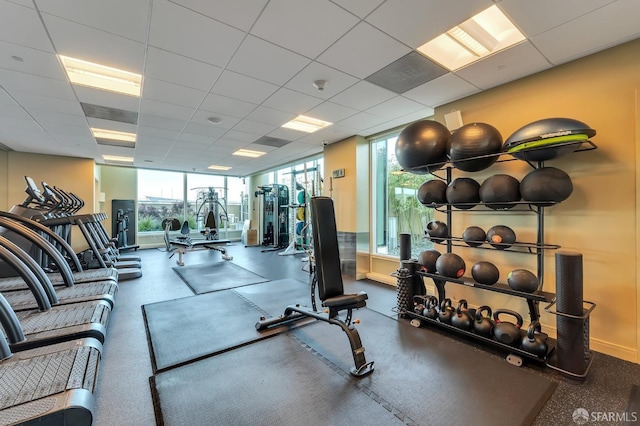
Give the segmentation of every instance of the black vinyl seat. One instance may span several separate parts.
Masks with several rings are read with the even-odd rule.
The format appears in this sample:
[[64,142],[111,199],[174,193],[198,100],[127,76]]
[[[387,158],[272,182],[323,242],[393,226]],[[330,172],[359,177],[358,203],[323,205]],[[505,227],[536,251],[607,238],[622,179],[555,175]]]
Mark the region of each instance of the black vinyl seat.
[[[364,350],[357,329],[351,324],[352,310],[365,307],[368,296],[366,292],[361,292],[350,294],[345,294],[341,271],[335,214],[333,200],[328,197],[311,197],[310,204],[315,266],[313,268],[311,295],[312,308],[295,305],[291,305],[285,308],[284,315],[276,318],[263,318],[255,325],[259,331],[308,317],[312,317],[341,327],[348,337],[350,342],[355,365],[351,370],[351,374],[359,377],[371,373],[374,369],[373,362],[367,362],[364,355]],[[316,311],[315,294],[316,285],[323,308],[328,308],[328,314]],[[342,319],[340,315],[340,311],[347,311],[346,318]]]

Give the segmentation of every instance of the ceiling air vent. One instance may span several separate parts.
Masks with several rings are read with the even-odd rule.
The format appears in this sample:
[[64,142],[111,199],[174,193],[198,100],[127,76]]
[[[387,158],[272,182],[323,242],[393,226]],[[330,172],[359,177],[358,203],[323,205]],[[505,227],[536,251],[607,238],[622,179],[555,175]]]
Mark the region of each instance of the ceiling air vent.
[[135,144],[129,141],[125,141],[103,138],[95,138],[96,142],[100,145],[107,146],[121,147],[128,148],[133,148]]
[[292,142],[287,140],[266,136],[264,136],[253,142],[254,144],[263,145],[279,148],[291,143]]
[[137,112],[130,111],[114,108],[80,102],[81,105],[86,116],[91,118],[95,118],[120,122],[132,124],[137,124],[138,116]]
[[449,71],[417,52],[413,51],[395,61],[366,78],[365,80],[396,93],[401,94],[407,91],[448,73]]

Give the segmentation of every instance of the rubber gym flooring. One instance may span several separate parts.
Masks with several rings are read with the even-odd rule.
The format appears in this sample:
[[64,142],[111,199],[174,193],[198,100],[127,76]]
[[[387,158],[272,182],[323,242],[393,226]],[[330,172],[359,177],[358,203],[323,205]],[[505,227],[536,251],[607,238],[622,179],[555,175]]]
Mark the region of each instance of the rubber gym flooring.
[[[315,321],[292,330],[277,330],[272,337],[256,339],[253,325],[261,313],[280,314],[278,310],[306,296],[308,275],[300,256],[281,256],[236,244],[228,247],[234,263],[270,281],[195,296],[172,269],[176,263],[160,250],[138,250],[143,260],[143,277],[122,283],[109,328],[97,388],[96,425],[135,424],[203,424],[306,424],[310,425],[373,424],[498,424],[571,425],[576,407],[594,411],[623,411],[628,407],[637,407],[640,366],[597,353],[590,374],[584,382],[569,380],[551,370],[532,365],[519,368],[506,364],[503,355],[430,329],[416,329],[394,316],[395,288],[367,281],[345,282],[346,291],[366,290],[369,294],[368,307],[353,314],[363,321],[358,325],[368,360],[376,361],[374,374],[357,380],[346,373],[353,362],[346,336],[338,327]],[[162,349],[167,355],[164,368],[158,368],[156,343],[148,343],[145,318],[152,310],[157,317],[156,334],[169,333]],[[220,254],[211,250],[185,254],[185,267],[220,262]],[[163,318],[162,310],[176,312],[171,318]],[[200,303],[208,306],[205,312],[194,310]]]

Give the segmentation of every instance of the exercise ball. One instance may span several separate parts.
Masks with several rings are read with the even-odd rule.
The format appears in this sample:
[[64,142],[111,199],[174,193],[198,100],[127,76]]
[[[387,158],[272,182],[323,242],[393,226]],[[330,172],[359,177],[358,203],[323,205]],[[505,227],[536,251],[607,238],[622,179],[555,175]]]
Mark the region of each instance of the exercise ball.
[[305,219],[305,208],[303,207],[298,207],[296,210],[296,219],[302,221],[306,220]]
[[452,133],[448,147],[448,152],[452,165],[461,170],[471,172],[483,170],[495,163],[502,148],[503,140],[502,136],[496,128],[486,123],[469,123],[459,128]]
[[480,188],[480,184],[472,178],[460,177],[453,180],[446,188],[446,198],[448,203],[459,209],[470,209],[480,202],[480,197],[479,192]]
[[471,273],[475,281],[481,284],[489,285],[493,285],[498,281],[499,277],[499,270],[495,265],[490,262],[486,261],[479,261],[472,266]]
[[446,277],[453,278],[459,278],[463,276],[465,272],[466,268],[465,262],[461,257],[454,253],[443,253],[436,261],[436,269],[439,274]]
[[466,244],[472,247],[477,247],[481,245],[485,242],[486,236],[485,231],[481,228],[477,226],[471,226],[466,228],[463,232],[462,237]]
[[418,261],[422,266],[426,272],[435,273],[436,271],[436,263],[437,259],[441,256],[441,252],[431,249],[433,250],[426,250],[420,253]]
[[[529,201],[538,206],[544,206],[563,201],[569,197],[573,190],[572,180],[566,172],[554,167],[542,167],[527,174],[522,180],[520,184],[520,192],[523,200]],[[542,201],[550,201],[546,204]]]
[[525,269],[515,269],[508,274],[507,281],[509,285],[513,290],[520,291],[528,293],[532,293],[537,291],[539,285],[539,281],[535,274]]
[[583,142],[596,135],[596,131],[581,121],[569,118],[555,117],[535,121],[524,126],[514,132],[505,142],[503,150],[520,159],[533,162],[550,160],[575,151]]
[[448,227],[446,223],[437,220],[433,220],[428,223],[425,232],[425,234],[431,242],[441,242],[448,237]]
[[492,227],[487,231],[487,235],[486,239],[492,246],[498,249],[505,249],[509,247],[516,242],[516,235],[514,231],[510,227],[502,225],[497,225]]
[[432,179],[434,180],[425,181],[419,188],[417,193],[417,197],[419,202],[424,205],[437,204],[442,204],[446,203],[446,192],[447,186],[445,182],[439,179]]
[[306,201],[306,194],[304,190],[298,192],[297,197],[298,204],[304,204]]
[[509,175],[503,174],[496,174],[486,179],[480,187],[479,193],[481,201],[491,209],[510,209],[515,206],[514,202],[518,202],[521,198],[519,181],[515,178]]
[[395,155],[398,162],[403,169],[415,174],[425,174],[440,169],[447,161],[447,146],[450,136],[450,132],[445,126],[438,122],[431,120],[422,120],[413,123],[404,128],[400,133],[397,139],[395,147]]
[[297,222],[295,227],[295,231],[296,235],[301,235],[302,233],[302,231],[305,225],[305,222]]

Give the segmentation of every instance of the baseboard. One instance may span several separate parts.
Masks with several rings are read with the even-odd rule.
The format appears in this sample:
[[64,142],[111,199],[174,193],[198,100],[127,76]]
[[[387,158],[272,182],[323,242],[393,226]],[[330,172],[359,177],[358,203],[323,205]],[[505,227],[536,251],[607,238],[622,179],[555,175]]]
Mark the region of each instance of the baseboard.
[[381,273],[370,272],[365,274],[364,274],[366,278],[375,281],[390,285],[396,286],[397,282],[396,278],[390,275],[381,274]]

